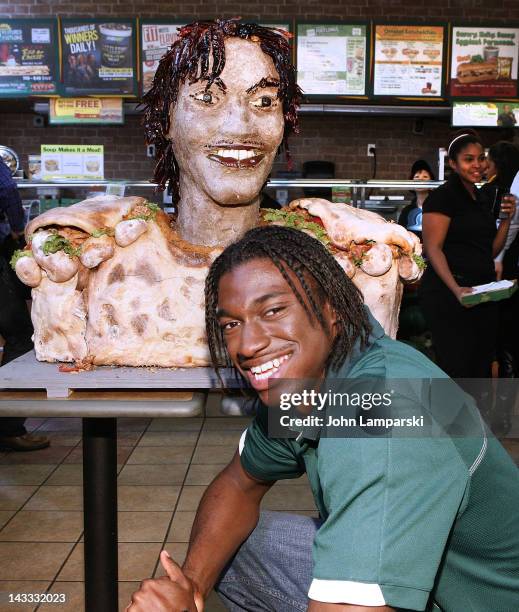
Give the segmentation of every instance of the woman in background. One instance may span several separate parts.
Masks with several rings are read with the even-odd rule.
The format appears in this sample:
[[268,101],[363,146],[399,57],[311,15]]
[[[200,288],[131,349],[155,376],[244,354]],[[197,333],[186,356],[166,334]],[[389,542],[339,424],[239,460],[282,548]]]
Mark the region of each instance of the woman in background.
[[[511,219],[503,221],[498,230],[487,199],[476,187],[488,167],[482,143],[475,132],[467,130],[453,138],[448,148],[449,163],[452,173],[447,182],[431,193],[423,205],[423,240],[429,263],[423,277],[420,290],[423,310],[431,331],[438,365],[453,378],[490,378],[497,338],[497,304],[493,302],[467,307],[462,304],[463,296],[471,293],[473,286],[495,281],[494,258],[504,246]],[[502,209],[511,215],[515,212],[515,198],[503,198]]]
[[[430,192],[430,189],[415,189],[413,198],[410,204],[403,208],[398,219],[398,224],[403,226],[417,235],[422,240],[422,210],[423,204]],[[435,176],[426,160],[421,159],[414,162],[410,173],[409,180],[426,181],[430,181],[435,180]]]
[[[490,199],[495,219],[499,220],[500,205],[504,194],[509,193],[514,179],[519,171],[519,147],[507,141],[500,141],[490,147],[488,154],[488,173],[489,181],[481,190]],[[504,248],[495,259],[499,263],[503,263],[499,271],[503,278],[516,279],[518,272],[519,242],[517,238],[519,227],[519,212],[517,209],[515,215],[511,221]]]
[[[504,194],[509,193],[514,179],[519,171],[519,148],[510,142],[502,141],[491,146],[488,155],[488,174],[490,181],[481,189],[488,197],[491,204],[494,216],[498,223],[502,222],[499,218],[500,207]],[[498,356],[500,377],[513,378],[519,376],[519,327],[517,320],[519,313],[519,295],[517,291],[512,297],[499,303],[499,313]],[[517,280],[519,276],[518,262],[519,258],[519,208],[510,222],[510,226],[504,247],[495,259],[498,278]]]

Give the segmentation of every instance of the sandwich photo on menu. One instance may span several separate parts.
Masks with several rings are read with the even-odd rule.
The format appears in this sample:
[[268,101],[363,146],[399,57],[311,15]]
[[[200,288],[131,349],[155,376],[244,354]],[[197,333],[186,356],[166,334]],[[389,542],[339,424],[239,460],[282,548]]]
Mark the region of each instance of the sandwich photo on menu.
[[460,84],[497,80],[499,75],[497,62],[485,62],[472,60],[469,62],[458,64],[457,73],[457,79]]

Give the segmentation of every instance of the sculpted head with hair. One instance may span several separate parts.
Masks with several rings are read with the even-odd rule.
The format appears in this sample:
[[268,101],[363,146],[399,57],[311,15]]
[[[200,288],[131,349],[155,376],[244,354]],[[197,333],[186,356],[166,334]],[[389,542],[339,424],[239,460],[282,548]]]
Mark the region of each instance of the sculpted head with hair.
[[302,97],[291,60],[289,35],[282,31],[232,19],[194,22],[180,29],[178,39],[161,60],[152,87],[143,99],[146,141],[156,145],[157,161],[154,177],[160,189],[169,188],[179,212],[174,222],[157,205],[139,197],[97,196],[69,207],[49,210],[29,223],[26,233],[28,246],[13,259],[13,266],[21,280],[32,287],[35,351],[38,360],[103,365],[203,366],[210,363],[204,324],[204,281],[212,261],[229,245],[255,226],[272,223],[299,228],[323,242],[362,293],[367,304],[389,334],[395,336],[403,281],[413,281],[421,275],[421,246],[415,235],[371,212],[318,199],[298,199],[280,211],[260,210],[260,194],[279,151],[289,157],[287,137],[298,129],[296,109]]

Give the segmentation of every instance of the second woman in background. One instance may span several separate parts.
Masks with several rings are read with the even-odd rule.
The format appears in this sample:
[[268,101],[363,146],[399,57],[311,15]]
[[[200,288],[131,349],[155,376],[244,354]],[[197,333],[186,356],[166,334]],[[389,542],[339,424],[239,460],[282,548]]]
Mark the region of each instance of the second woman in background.
[[[422,207],[425,200],[430,193],[430,189],[417,189],[412,193],[414,193],[411,203],[403,208],[398,219],[398,224],[403,226],[417,235],[422,240]],[[415,161],[411,169],[409,180],[424,181],[434,181],[435,177],[428,163],[422,159]]]
[[[495,219],[499,219],[500,206],[504,195],[510,192],[514,180],[519,171],[519,148],[510,142],[502,141],[491,146],[488,153],[488,171],[489,181],[481,190],[488,196]],[[499,311],[498,356],[500,377],[517,377],[519,373],[519,292],[516,292],[512,297],[499,303]],[[499,278],[517,280],[519,276],[519,208],[510,222],[510,226],[504,247],[496,258],[496,269]]]

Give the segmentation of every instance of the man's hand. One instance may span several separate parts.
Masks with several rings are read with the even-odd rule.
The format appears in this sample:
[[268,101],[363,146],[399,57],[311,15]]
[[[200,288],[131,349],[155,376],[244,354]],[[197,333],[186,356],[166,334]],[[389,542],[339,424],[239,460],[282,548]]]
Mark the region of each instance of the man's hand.
[[202,596],[194,584],[182,571],[166,551],[162,551],[160,557],[162,565],[168,575],[157,579],[149,579],[142,582],[139,590],[132,595],[131,602],[125,612],[203,612],[204,604]]

